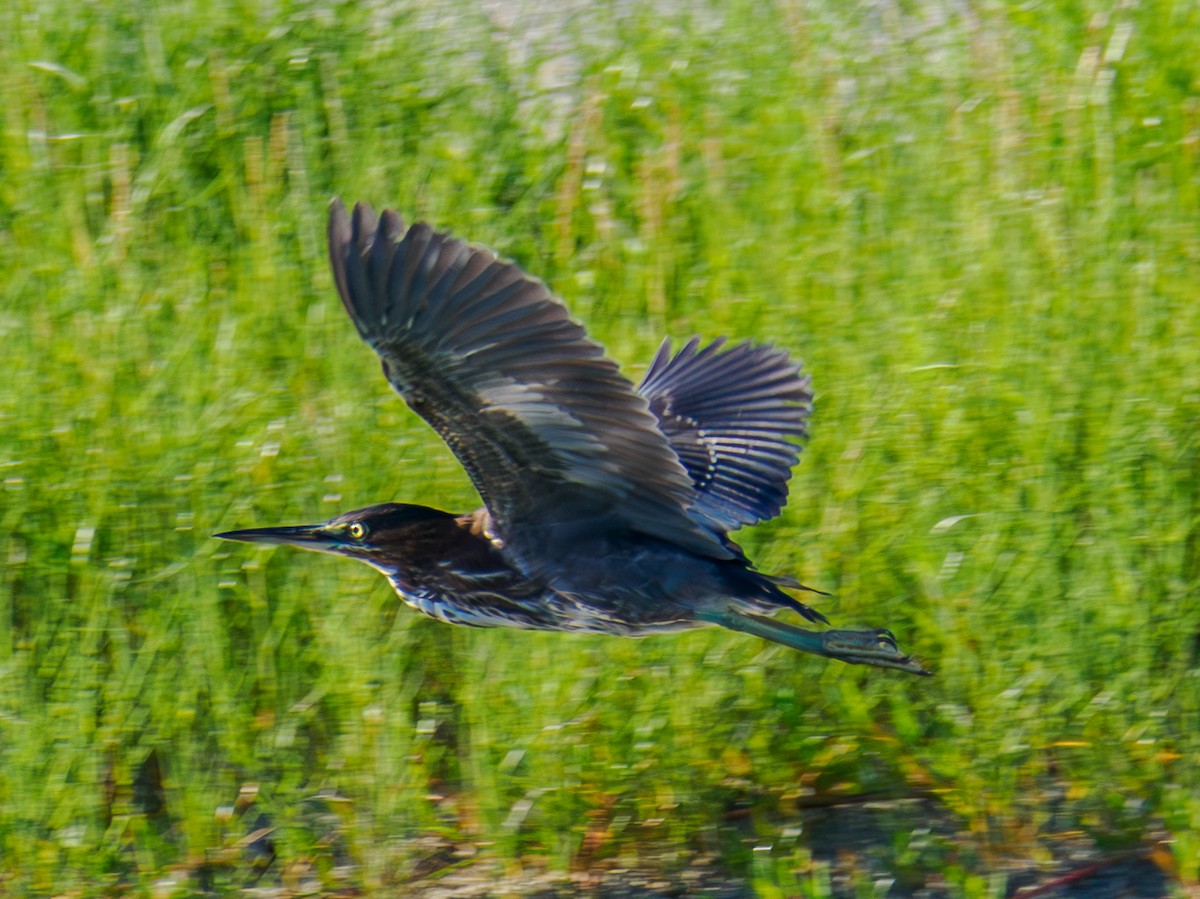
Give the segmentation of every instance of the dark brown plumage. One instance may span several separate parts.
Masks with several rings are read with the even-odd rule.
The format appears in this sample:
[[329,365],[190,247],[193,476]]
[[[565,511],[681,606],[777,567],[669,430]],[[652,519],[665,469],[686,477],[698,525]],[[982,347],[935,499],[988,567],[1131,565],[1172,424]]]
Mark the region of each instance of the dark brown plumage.
[[329,222],[330,255],[339,295],[361,337],[380,355],[387,380],[443,438],[471,476],[485,507],[469,515],[453,515],[424,507],[390,503],[349,512],[321,525],[236,531],[217,535],[226,539],[290,544],[358,559],[382,571],[408,604],[449,623],[634,635],[714,624],[843,661],[928,673],[899,649],[889,631],[803,630],[767,617],[786,607],[817,623],[825,618],[780,588],[803,589],[796,581],[757,573],[728,532],[779,514],[811,406],[809,380],[783,352],[763,345],[690,342],[673,355],[665,342],[636,389],[543,284],[494,254],[419,223],[408,229],[392,210],[378,218],[361,203],[351,215],[335,200]]

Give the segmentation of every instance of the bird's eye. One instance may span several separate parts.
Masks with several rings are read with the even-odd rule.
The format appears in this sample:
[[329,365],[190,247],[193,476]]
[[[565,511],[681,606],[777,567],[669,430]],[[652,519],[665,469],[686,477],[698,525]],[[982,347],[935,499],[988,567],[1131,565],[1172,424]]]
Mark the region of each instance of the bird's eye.
[[367,530],[366,526],[359,522],[355,522],[347,525],[347,532],[354,540],[361,540],[366,536]]

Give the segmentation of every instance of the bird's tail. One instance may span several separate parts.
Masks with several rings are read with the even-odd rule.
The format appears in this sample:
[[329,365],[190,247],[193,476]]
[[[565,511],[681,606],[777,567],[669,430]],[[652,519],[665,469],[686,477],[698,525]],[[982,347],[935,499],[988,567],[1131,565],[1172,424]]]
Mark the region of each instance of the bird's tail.
[[806,619],[815,623],[829,624],[828,619],[818,611],[788,595],[783,589],[804,591],[824,596],[829,594],[805,585],[793,578],[786,576],[769,575],[747,568],[740,572],[742,589],[733,591],[733,595],[744,597],[754,596],[758,600],[765,601],[765,604],[749,603],[751,609],[757,606],[757,611],[773,611],[772,607],[787,608],[797,612]]
[[814,593],[823,596],[828,596],[831,594],[804,584],[792,577],[781,575],[769,575],[759,573],[763,578],[778,587]]

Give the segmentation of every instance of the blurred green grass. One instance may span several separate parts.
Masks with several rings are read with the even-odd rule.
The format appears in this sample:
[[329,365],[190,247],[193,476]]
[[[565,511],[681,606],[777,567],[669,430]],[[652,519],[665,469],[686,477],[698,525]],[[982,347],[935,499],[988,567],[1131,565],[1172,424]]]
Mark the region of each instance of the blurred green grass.
[[[1140,847],[1167,835],[1183,884],[1200,880],[1200,442],[1200,76],[1200,14],[1192,4],[822,4],[580,5],[549,17],[533,5],[242,3],[16,3],[0,14],[0,329],[7,371],[0,393],[0,854],[13,893],[234,886],[247,876],[243,838],[261,813],[280,857],[272,877],[303,866],[322,888],[386,889],[428,866],[429,837],[507,864],[575,870],[616,862],[678,870],[710,857],[764,894],[824,895],[829,886],[794,825],[798,798],[893,790],[935,795],[977,854],[898,846],[887,863],[918,878],[940,873],[958,895],[1004,893],[987,875],[998,858],[1039,854],[1044,836],[1079,831],[1102,846]],[[637,640],[449,629],[408,612],[373,572],[326,559],[219,545],[208,535],[233,526],[311,521],[389,497],[466,511],[477,499],[447,450],[392,394],[336,303],[323,253],[324,207],[332,194],[389,205],[495,247],[547,280],[632,375],[664,334],[770,339],[805,359],[818,389],[813,435],[782,519],[740,536],[764,570],[794,573],[835,595],[820,606],[837,625],[887,625],[939,673],[931,682],[830,664],[734,635],[707,631]]]

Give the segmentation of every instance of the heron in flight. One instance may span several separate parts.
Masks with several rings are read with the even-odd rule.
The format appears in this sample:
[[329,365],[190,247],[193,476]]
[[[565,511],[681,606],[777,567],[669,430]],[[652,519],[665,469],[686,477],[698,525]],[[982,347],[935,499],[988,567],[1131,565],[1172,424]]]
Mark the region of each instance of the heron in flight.
[[359,560],[383,573],[406,604],[440,621],[462,625],[637,635],[716,625],[845,662],[930,674],[901,651],[889,630],[807,630],[772,618],[785,608],[814,623],[828,624],[824,616],[784,591],[807,589],[794,579],[759,573],[728,532],[778,515],[811,409],[810,381],[784,352],[766,345],[689,342],[674,354],[665,341],[636,389],[544,284],[494,253],[418,222],[410,227],[391,209],[378,216],[360,202],[351,214],[335,199],[329,218],[329,249],[337,292],[363,340],[379,354],[386,379],[451,448],[484,500],[479,510],[459,515],[419,505],[385,503],[349,511],[322,524],[237,530],[216,535],[226,540],[290,545]]

